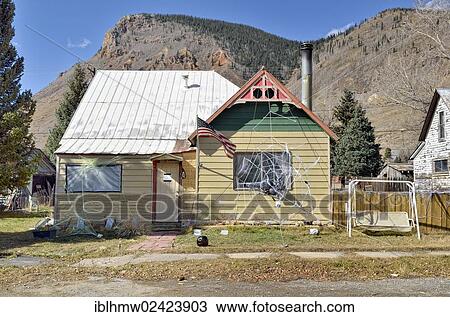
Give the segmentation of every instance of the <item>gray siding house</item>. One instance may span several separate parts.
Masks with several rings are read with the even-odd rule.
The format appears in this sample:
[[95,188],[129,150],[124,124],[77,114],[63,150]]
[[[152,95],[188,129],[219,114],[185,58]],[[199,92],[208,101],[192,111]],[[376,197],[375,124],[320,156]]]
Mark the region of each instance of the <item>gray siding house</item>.
[[450,88],[442,89],[436,89],[433,97],[419,138],[420,143],[414,152],[411,157],[414,167],[414,178],[416,185],[419,190],[423,190],[446,191],[450,190],[449,160],[450,156]]

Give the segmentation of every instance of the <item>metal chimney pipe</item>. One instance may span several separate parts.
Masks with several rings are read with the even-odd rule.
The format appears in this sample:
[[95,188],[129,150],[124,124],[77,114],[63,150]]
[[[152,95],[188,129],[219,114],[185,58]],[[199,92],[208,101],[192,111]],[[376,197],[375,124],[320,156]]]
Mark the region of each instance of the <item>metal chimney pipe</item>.
[[302,78],[302,92],[301,99],[302,103],[312,111],[312,55],[313,45],[310,43],[301,43],[301,56]]

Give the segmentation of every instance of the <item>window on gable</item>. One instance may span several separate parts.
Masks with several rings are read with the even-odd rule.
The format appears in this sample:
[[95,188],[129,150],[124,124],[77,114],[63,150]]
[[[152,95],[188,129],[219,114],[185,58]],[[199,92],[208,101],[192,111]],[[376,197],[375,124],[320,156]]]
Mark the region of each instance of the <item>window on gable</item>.
[[121,183],[122,165],[104,165],[100,166],[80,165],[66,165],[66,192],[121,192]]
[[441,159],[443,160],[438,160],[434,161],[434,164],[433,169],[434,173],[444,173],[448,172],[448,160],[446,159]]
[[271,195],[276,195],[290,188],[291,184],[291,160],[290,153],[286,152],[255,152],[253,153],[236,153],[233,160],[233,186],[235,190],[256,190]]
[[438,126],[439,132],[439,140],[441,140],[445,139],[445,116],[443,111],[439,112],[439,128]]

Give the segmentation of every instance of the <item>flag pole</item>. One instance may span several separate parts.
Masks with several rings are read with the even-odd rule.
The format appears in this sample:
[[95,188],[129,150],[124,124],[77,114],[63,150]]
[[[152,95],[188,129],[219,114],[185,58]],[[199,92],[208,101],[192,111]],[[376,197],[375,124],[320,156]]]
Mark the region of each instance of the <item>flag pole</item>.
[[200,164],[200,148],[199,150],[200,143],[198,131],[198,114],[196,117],[197,134],[196,135],[196,183],[195,187],[196,193],[196,214],[195,218],[197,221],[197,216],[199,211],[198,208],[199,202],[198,204],[199,196],[199,184]]

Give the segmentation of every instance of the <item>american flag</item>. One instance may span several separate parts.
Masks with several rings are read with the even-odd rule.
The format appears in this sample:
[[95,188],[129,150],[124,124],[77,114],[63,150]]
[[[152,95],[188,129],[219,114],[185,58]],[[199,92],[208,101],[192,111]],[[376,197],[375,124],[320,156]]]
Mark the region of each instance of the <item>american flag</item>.
[[217,140],[223,145],[225,154],[226,154],[228,158],[233,158],[234,155],[236,150],[236,145],[234,144],[226,137],[220,132],[216,130],[209,124],[203,120],[198,117],[197,118],[197,131],[198,137],[213,137]]

